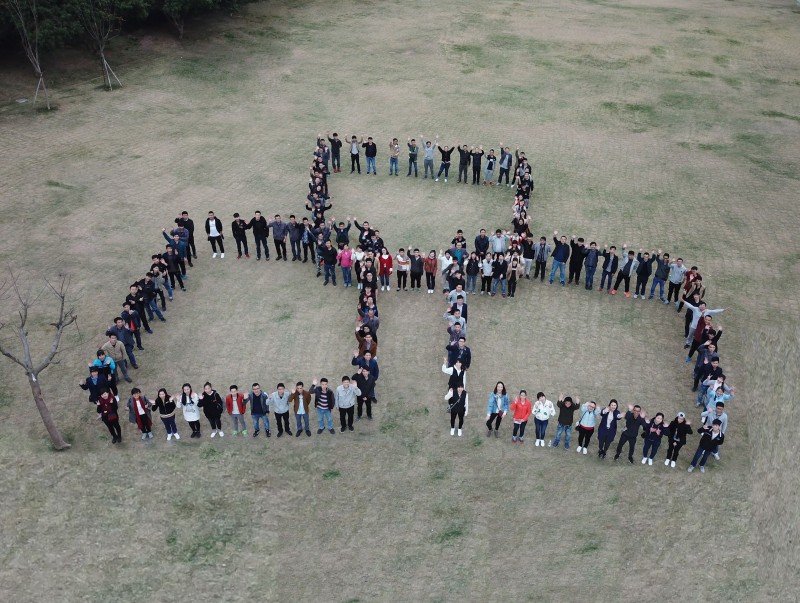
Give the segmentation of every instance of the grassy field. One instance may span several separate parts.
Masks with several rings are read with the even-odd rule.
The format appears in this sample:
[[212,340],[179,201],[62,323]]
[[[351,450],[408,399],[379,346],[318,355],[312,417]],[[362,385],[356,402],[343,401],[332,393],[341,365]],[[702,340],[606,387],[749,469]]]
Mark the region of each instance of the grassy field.
[[[256,3],[237,16],[191,22],[182,45],[156,31],[118,38],[109,59],[126,88],[102,93],[92,65],[69,54],[53,58],[55,111],[43,115],[13,101],[33,91],[22,68],[0,71],[0,260],[32,278],[69,272],[80,309],[80,334],[65,340],[63,360],[41,379],[55,417],[74,447],[65,454],[51,452],[21,371],[0,362],[0,493],[0,577],[9,601],[135,601],[169,600],[476,601],[654,600],[669,595],[692,601],[789,601],[798,594],[798,522],[792,417],[798,409],[798,261],[796,197],[800,176],[798,16],[788,3],[597,1],[537,4],[464,1],[456,7],[422,2]],[[677,470],[621,464],[484,437],[485,400],[496,380],[555,398],[560,391],[600,401],[640,402],[649,413],[687,411],[697,424],[681,343],[682,317],[662,305],[524,282],[515,300],[470,298],[471,406],[464,438],[450,438],[442,408],[443,302],[431,296],[390,293],[381,298],[380,380],[376,420],[347,435],[275,440],[184,440],[143,444],[126,422],[124,445],[113,448],[77,383],[127,290],[179,210],[187,209],[199,224],[211,208],[229,225],[233,212],[300,213],[314,135],[324,130],[371,135],[379,142],[378,177],[336,175],[331,181],[335,217],[356,216],[378,225],[389,245],[440,249],[461,227],[470,239],[479,228],[510,225],[509,191],[405,178],[388,179],[387,140],[439,134],[444,144],[518,145],[532,157],[537,188],[532,203],[534,234],[573,233],[603,242],[669,250],[701,266],[712,306],[725,307],[721,362],[737,387],[723,459],[703,475],[684,472],[697,438],[690,440]],[[136,382],[152,397],[161,385],[176,392],[184,381],[267,385],[351,374],[355,292],[322,287],[307,265],[210,260],[209,245],[198,236],[199,260],[154,335],[147,335]]]

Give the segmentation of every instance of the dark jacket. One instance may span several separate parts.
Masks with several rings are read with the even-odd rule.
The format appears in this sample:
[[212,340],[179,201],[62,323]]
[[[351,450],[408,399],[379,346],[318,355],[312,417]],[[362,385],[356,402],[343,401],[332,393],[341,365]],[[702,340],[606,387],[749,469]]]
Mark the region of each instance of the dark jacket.
[[105,335],[110,337],[112,334],[116,336],[119,342],[123,344],[126,347],[134,347],[134,339],[132,333],[123,327],[117,327],[116,324],[110,327],[106,332]]
[[663,436],[670,434],[667,424],[663,422],[657,426],[654,419],[646,423],[645,428],[645,439],[652,442],[660,442]]
[[686,436],[694,433],[690,425],[685,423],[687,422],[679,423],[677,418],[672,420],[668,427],[669,431],[669,437],[670,441],[677,441],[682,445],[686,445]]
[[669,260],[664,260],[662,256],[658,256],[655,258],[656,268],[655,273],[655,277],[660,279],[666,281],[668,277],[670,269],[669,264]]
[[197,406],[203,409],[204,414],[208,419],[221,417],[224,408],[222,399],[216,390],[212,390],[211,394],[207,394],[204,390],[200,396],[200,399]]
[[566,243],[561,243],[559,239],[554,236],[553,238],[554,242],[554,249],[551,255],[555,261],[565,262],[569,259],[570,255],[570,246]]
[[193,220],[190,218],[185,218],[179,217],[174,220],[176,224],[180,227],[184,227],[188,230],[190,234],[189,239],[193,238],[193,235],[195,227]]
[[250,227],[248,223],[243,220],[239,219],[233,221],[231,226],[233,235],[235,239],[241,240],[246,238],[246,230]]
[[604,414],[601,410],[601,414],[597,416],[596,421],[598,428],[598,438],[601,440],[612,440],[615,438],[617,430],[617,423],[622,416],[620,410],[615,410],[613,413],[613,419],[609,428],[607,425],[608,413]]
[[324,247],[321,251],[321,256],[325,265],[329,266],[333,266],[337,264],[338,248],[331,246],[331,248]]
[[465,150],[459,147],[458,149],[459,155],[459,166],[469,166],[471,154],[469,150]]
[[638,252],[637,259],[639,263],[637,267],[636,272],[639,278],[649,278],[652,273],[652,265],[655,260],[652,256],[649,260],[644,260],[642,254]]
[[327,395],[325,405],[323,405],[322,398],[322,390],[321,386],[316,386],[310,390],[314,397],[315,408],[332,410],[335,405],[335,391],[329,387],[326,393]]
[[101,392],[109,387],[109,380],[102,374],[98,374],[96,382],[92,381],[91,376],[87,377],[84,383],[80,384],[81,388],[89,391],[89,401],[96,403],[100,396]]
[[574,241],[570,241],[571,254],[570,259],[570,268],[576,269],[580,267],[583,260],[583,250],[585,246],[578,243]]
[[267,237],[269,233],[269,225],[265,217],[263,215],[257,219],[253,217],[248,224],[248,228],[252,229],[254,237]]
[[710,427],[701,427],[698,431],[701,435],[701,437],[698,448],[704,450],[713,450],[715,447],[724,443],[724,435],[720,430],[718,437],[714,438],[712,428]]
[[365,157],[376,157],[377,153],[377,145],[373,142],[365,142],[360,145],[365,149]]
[[574,413],[578,410],[579,406],[573,400],[568,408],[563,401],[559,400],[556,405],[560,410],[558,420],[558,424],[566,426],[572,425],[573,421]]
[[484,254],[488,251],[490,243],[488,236],[483,236],[479,235],[475,237],[474,244],[475,250],[479,255]]
[[[219,232],[220,237],[223,238],[223,230],[222,223],[219,218],[214,217],[214,219],[217,232]],[[210,234],[210,228],[209,219],[206,219],[205,224],[205,230],[208,236]]]
[[356,385],[361,392],[361,398],[370,398],[374,397],[375,379],[370,375],[364,376],[363,373],[357,373],[352,376],[352,381],[356,383]]
[[605,250],[600,254],[603,256],[604,260],[602,268],[604,272],[614,273],[617,271],[619,263],[619,257],[616,253],[612,256],[609,250]]
[[600,250],[596,248],[584,247],[582,253],[585,259],[584,263],[587,269],[596,268],[600,254]]
[[101,417],[111,421],[118,419],[118,405],[115,397],[110,395],[106,398],[99,398],[97,404],[97,411]]
[[649,423],[641,416],[635,419],[632,411],[626,411],[625,418],[626,427],[622,434],[622,435],[633,438],[638,437],[639,431]]
[[251,391],[249,395],[249,399],[251,407],[251,414],[256,415],[266,415],[270,413],[269,400],[269,396],[263,391],[257,396]]

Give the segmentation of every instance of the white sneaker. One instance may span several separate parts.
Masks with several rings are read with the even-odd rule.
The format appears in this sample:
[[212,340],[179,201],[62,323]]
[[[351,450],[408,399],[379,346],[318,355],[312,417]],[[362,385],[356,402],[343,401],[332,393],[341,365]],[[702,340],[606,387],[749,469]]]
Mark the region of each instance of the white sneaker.
[[642,464],[646,464],[647,462],[647,457],[643,457],[641,463]]
[[437,178],[436,177],[435,182],[438,182],[439,180],[439,178]]
[[446,177],[444,180],[445,183],[448,181]]
[[141,438],[142,440],[146,440],[148,437],[146,433],[145,433],[143,434],[142,434]]
[[175,433],[174,436],[176,440],[180,440],[180,435],[177,433]]
[[666,459],[664,463],[665,466],[668,466],[670,463],[669,459]]
[[690,465],[687,470],[689,473],[693,472],[694,468],[695,467]]
[[720,460],[720,457],[718,453],[713,453],[713,457],[718,461]]
[[215,259],[217,257],[217,253],[215,251],[212,255],[212,259]]
[[217,430],[213,430],[210,436],[212,438],[216,437],[217,434]]
[[700,472],[703,473],[705,472],[705,467],[703,466],[700,467]]
[[634,294],[634,299],[637,299],[638,298],[638,294]]
[[172,438],[172,434],[170,433],[168,433],[166,437],[167,441],[170,441]]
[[115,397],[115,401],[118,402],[119,402],[119,396],[117,395],[113,396]]
[[450,430],[450,434],[451,436],[455,435],[455,428],[451,428]]
[[588,454],[588,450],[585,446],[582,450],[582,451],[584,455]]
[[648,465],[651,466],[653,465],[653,459],[648,459]]
[[676,461],[671,461],[671,468],[675,468],[676,466]]
[[457,433],[460,438],[463,434],[463,433],[462,429],[458,429]]
[[218,433],[220,437],[224,437],[224,432],[221,430],[219,430]]
[[581,453],[582,449],[582,447],[578,446],[580,447],[576,447],[578,448],[576,449],[578,453]]

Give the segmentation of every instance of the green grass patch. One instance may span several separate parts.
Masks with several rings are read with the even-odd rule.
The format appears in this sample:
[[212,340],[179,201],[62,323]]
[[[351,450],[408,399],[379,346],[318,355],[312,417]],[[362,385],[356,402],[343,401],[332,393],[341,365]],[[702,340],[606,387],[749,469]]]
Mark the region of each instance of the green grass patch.
[[600,544],[595,541],[588,541],[581,545],[576,551],[577,554],[582,555],[586,555],[600,550]]
[[339,470],[335,469],[329,469],[331,470],[326,470],[323,474],[323,479],[325,479],[329,480],[338,478],[341,474]]
[[728,66],[730,63],[730,57],[726,55],[719,55],[714,57],[714,61],[717,65],[724,66]]
[[707,71],[701,70],[690,70],[686,72],[687,75],[698,78],[711,78],[715,77],[713,73]]
[[395,430],[399,427],[397,423],[391,420],[389,420],[382,422],[382,423],[379,429],[380,433],[389,433]]
[[651,54],[652,54],[657,57],[662,58],[666,57],[667,53],[667,49],[665,47],[661,46],[655,46],[650,48]]
[[210,445],[201,449],[200,454],[201,459],[207,461],[216,460],[220,458],[223,453]]
[[433,540],[438,544],[446,544],[462,537],[465,535],[465,529],[463,523],[454,523],[435,534]]
[[75,190],[75,187],[59,181],[51,180],[47,180],[45,185],[52,187],[64,190],[69,190],[67,191]]
[[791,115],[778,111],[766,110],[768,111],[762,111],[762,115],[766,117],[781,118],[788,119],[794,121],[800,122],[800,116]]

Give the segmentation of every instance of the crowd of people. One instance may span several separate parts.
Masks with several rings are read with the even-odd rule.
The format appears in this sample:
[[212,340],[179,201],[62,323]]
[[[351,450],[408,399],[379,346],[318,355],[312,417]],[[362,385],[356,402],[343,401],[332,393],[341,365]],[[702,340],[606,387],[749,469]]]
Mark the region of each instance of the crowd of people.
[[[462,230],[457,230],[448,248],[423,254],[418,248],[402,248],[391,254],[378,229],[351,216],[339,221],[325,216],[333,207],[329,193],[329,175],[340,172],[341,141],[336,134],[318,138],[310,171],[305,208],[311,215],[267,218],[258,211],[247,221],[235,212],[230,230],[237,246],[237,259],[250,258],[247,232],[252,231],[257,260],[270,258],[268,239],[271,232],[276,259],[288,261],[287,238],[293,262],[313,261],[317,277],[324,277],[323,285],[337,286],[337,270],[345,288],[358,285],[356,347],[351,362],[356,371],[333,390],[326,379],[313,379],[309,390],[300,380],[289,389],[281,382],[268,394],[255,382],[246,394],[233,384],[224,398],[207,382],[199,395],[187,382],[175,396],[162,387],[152,400],[134,387],[126,403],[130,422],[136,424],[144,441],[153,438],[151,413],[158,413],[169,439],[180,439],[175,419],[179,407],[194,439],[201,436],[200,408],[209,422],[212,437],[223,437],[222,414],[229,414],[233,435],[248,435],[246,416],[249,407],[253,437],[271,437],[270,412],[274,412],[279,436],[292,435],[288,412],[295,412],[295,436],[310,435],[309,418],[312,397],[318,424],[317,434],[334,431],[332,412],[338,407],[340,432],[354,431],[354,420],[371,419],[378,372],[378,291],[421,291],[423,273],[427,294],[435,294],[437,276],[442,280],[448,336],[442,368],[448,379],[446,400],[451,435],[462,436],[469,405],[466,374],[473,359],[467,343],[468,296],[478,294],[490,296],[515,297],[519,281],[528,280],[579,286],[592,291],[598,266],[602,273],[597,291],[630,296],[631,280],[635,277],[634,299],[654,299],[685,312],[683,338],[700,416],[700,443],[688,471],[699,463],[702,471],[709,456],[718,459],[728,422],[724,404],[735,395],[720,365],[719,342],[723,328],[711,321],[724,309],[708,309],[704,281],[696,266],[688,268],[680,257],[672,260],[667,252],[599,244],[581,237],[553,234],[552,241],[533,237],[527,212],[534,181],[524,153],[500,146],[500,160],[489,150],[481,179],[482,147],[440,145],[436,139],[408,139],[410,177],[422,150],[425,174],[447,177],[450,154],[456,147],[460,156],[459,181],[467,182],[467,168],[472,167],[474,184],[492,183],[496,164],[508,186],[516,186],[510,229],[497,228],[491,236],[481,228],[470,247]],[[573,425],[578,435],[578,453],[587,454],[594,431],[598,430],[598,456],[603,460],[617,436],[617,423],[624,419],[614,460],[628,447],[627,458],[632,464],[637,437],[643,437],[642,464],[652,464],[663,438],[668,442],[665,465],[675,467],[680,449],[694,432],[685,413],[681,412],[668,424],[660,411],[649,420],[640,405],[629,405],[624,416],[616,399],[603,406],[561,395],[555,405],[540,391],[532,403],[524,389],[512,400],[501,380],[489,396],[486,419],[487,436],[498,437],[503,417],[512,412],[512,443],[524,443],[527,421],[534,414],[536,446],[568,449]],[[139,368],[133,350],[143,351],[141,332],[152,333],[150,321],[165,321],[166,299],[172,300],[176,287],[186,292],[187,270],[197,258],[193,222],[184,211],[171,231],[164,230],[165,250],[152,255],[149,270],[131,285],[122,310],[106,331],[107,339],[89,366],[89,375],[79,381],[117,444],[122,438],[118,414],[120,374],[130,384],[129,366]],[[371,137],[349,137],[352,172],[360,171],[360,148],[365,149],[368,174],[376,174],[377,146]],[[225,258],[223,222],[210,211],[204,225],[213,258]],[[390,175],[398,175],[399,144],[396,138],[389,143]],[[546,443],[547,422],[558,414],[555,438]],[[433,175],[433,151],[442,153],[439,174]],[[351,245],[351,226],[358,230],[357,241]]]

